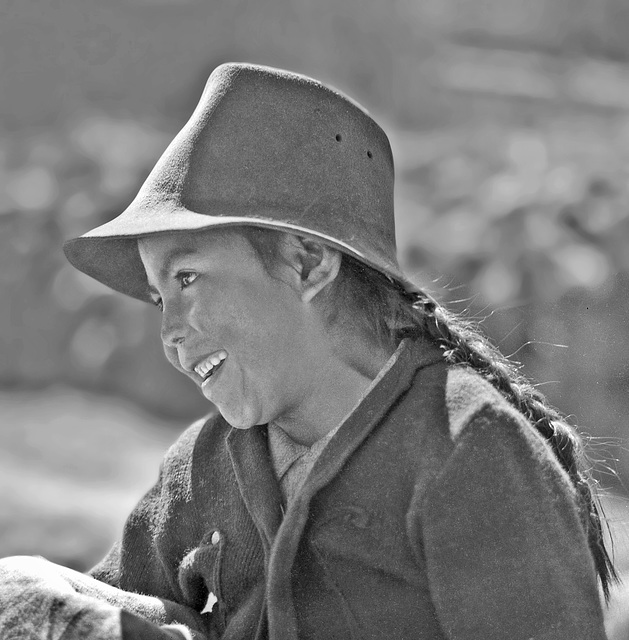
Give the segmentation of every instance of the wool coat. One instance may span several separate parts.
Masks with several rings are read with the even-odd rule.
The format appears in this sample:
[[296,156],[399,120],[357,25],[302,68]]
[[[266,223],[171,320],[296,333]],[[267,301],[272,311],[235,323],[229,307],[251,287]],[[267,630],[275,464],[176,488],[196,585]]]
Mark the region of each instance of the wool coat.
[[447,365],[438,346],[422,341],[408,341],[395,363],[342,425],[317,460],[297,497],[285,511],[269,458],[265,427],[235,431],[220,416],[198,423],[185,432],[165,456],[158,481],[128,518],[121,542],[91,573],[111,585],[181,603],[202,613],[204,638],[231,640],[411,640],[603,640],[605,636],[594,567],[572,485],[547,444],[530,423],[478,374],[464,367]]

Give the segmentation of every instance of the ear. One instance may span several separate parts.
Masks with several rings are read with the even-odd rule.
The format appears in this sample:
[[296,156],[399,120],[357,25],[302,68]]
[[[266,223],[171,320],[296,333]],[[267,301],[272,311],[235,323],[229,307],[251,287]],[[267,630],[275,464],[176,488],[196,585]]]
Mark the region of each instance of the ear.
[[340,252],[316,240],[290,234],[286,234],[281,250],[284,260],[292,267],[294,275],[293,283],[303,302],[309,302],[337,277],[340,268],[341,260]]

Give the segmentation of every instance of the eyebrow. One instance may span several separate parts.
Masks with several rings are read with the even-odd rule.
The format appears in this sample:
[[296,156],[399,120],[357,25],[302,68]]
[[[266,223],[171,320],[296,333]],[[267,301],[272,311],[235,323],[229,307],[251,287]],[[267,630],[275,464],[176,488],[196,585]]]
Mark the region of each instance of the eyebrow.
[[177,248],[170,252],[166,258],[160,272],[161,277],[166,277],[172,268],[173,263],[180,258],[190,256],[196,254],[198,250],[191,248]]

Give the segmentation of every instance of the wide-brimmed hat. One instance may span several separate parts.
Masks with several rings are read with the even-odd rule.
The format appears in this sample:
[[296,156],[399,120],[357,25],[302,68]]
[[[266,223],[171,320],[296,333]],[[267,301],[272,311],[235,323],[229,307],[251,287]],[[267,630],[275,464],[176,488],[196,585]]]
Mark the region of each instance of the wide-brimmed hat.
[[393,200],[394,168],[388,137],[361,106],[341,93],[310,78],[279,69],[240,63],[227,63],[214,70],[189,121],[170,144],[127,209],[116,218],[63,245],[67,258],[76,268],[117,291],[150,302],[146,277],[137,246],[137,238],[157,234],[247,225],[293,232],[320,240],[352,256],[401,283],[407,290],[417,289],[401,272],[396,253]]

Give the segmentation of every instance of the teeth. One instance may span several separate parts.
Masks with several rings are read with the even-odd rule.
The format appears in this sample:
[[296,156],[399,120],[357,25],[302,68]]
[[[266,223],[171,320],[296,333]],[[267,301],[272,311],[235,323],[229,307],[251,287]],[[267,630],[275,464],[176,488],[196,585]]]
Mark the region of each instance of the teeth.
[[227,357],[227,353],[222,350],[213,354],[208,357],[194,368],[195,371],[200,377],[205,378],[209,377],[214,368],[223,362]]
[[202,377],[206,377],[207,374],[213,369],[213,365],[210,363],[206,363],[208,364],[201,365],[197,367],[196,367],[195,371]]

